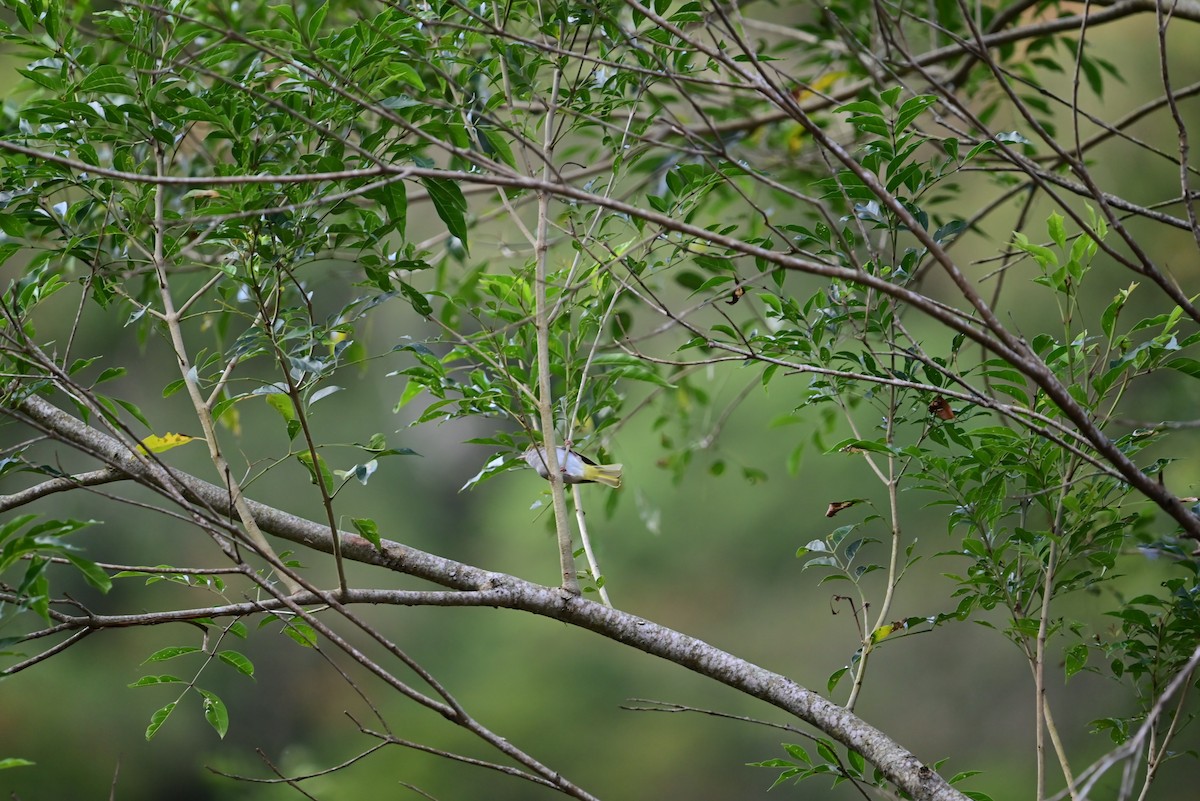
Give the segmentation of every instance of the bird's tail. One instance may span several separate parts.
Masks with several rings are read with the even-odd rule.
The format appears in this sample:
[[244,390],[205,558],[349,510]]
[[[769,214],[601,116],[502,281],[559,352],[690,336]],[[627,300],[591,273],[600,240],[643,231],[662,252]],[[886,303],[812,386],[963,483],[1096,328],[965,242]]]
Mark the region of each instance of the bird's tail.
[[622,464],[617,464],[595,465],[588,465],[587,477],[591,480],[609,487],[616,489],[620,487],[622,482]]

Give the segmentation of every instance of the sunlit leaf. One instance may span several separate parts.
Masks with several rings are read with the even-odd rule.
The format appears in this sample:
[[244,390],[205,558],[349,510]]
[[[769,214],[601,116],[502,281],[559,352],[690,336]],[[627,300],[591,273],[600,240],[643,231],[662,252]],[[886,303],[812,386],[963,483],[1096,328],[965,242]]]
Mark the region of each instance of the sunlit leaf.
[[143,452],[161,453],[194,441],[196,437],[180,433],[168,432],[162,436],[150,435],[141,440],[141,448]]

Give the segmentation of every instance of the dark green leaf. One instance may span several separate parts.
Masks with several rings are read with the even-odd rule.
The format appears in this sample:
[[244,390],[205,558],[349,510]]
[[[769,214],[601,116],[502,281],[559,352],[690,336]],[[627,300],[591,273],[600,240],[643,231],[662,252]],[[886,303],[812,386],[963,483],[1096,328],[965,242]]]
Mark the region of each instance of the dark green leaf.
[[83,576],[88,583],[103,593],[107,593],[111,588],[112,584],[111,579],[104,569],[100,567],[93,562],[68,551],[64,551],[63,555]]
[[101,65],[87,72],[79,86],[80,91],[87,92],[132,95],[136,92],[123,73],[116,65]]
[[446,225],[449,232],[461,242],[464,251],[468,251],[468,243],[466,219],[467,202],[456,182],[447,179],[429,177],[421,179],[439,217]]
[[406,282],[399,281],[398,284],[401,291],[409,301],[415,311],[424,317],[430,317],[433,313],[433,309],[427,298],[420,292]]

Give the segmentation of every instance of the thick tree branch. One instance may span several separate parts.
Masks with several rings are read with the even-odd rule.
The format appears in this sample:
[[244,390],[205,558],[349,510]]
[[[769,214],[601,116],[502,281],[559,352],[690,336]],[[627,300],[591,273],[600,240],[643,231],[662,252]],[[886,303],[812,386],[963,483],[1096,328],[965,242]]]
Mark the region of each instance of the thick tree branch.
[[[420,578],[445,587],[477,593],[470,600],[498,607],[521,610],[576,626],[678,665],[764,701],[803,720],[867,759],[897,786],[921,801],[965,801],[965,797],[915,756],[879,730],[839,706],[791,680],[678,631],[563,591],[529,582],[510,575],[488,571],[387,540],[379,550],[362,537],[341,531],[343,557]],[[162,479],[131,458],[123,444],[90,427],[36,395],[19,401],[15,411],[31,419],[63,442],[84,448],[87,452],[107,454],[133,477],[154,483]],[[245,498],[246,507],[263,532],[330,555],[335,548],[328,527]],[[185,496],[225,514],[234,514],[226,489],[168,467],[169,478]],[[12,417],[14,410],[4,409],[3,413]]]

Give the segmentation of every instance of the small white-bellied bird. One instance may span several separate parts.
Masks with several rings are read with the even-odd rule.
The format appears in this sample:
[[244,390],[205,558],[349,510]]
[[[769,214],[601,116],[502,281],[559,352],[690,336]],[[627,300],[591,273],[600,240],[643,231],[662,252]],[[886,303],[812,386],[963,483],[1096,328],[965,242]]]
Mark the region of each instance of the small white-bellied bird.
[[[601,465],[574,451],[569,451],[563,446],[557,446],[556,453],[559,466],[565,484],[600,483],[615,489],[621,486],[622,464]],[[544,446],[532,446],[523,453],[524,460],[543,478],[549,478]]]

